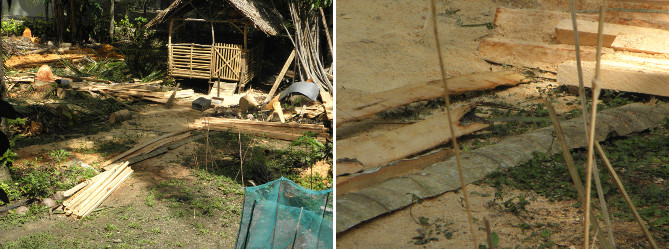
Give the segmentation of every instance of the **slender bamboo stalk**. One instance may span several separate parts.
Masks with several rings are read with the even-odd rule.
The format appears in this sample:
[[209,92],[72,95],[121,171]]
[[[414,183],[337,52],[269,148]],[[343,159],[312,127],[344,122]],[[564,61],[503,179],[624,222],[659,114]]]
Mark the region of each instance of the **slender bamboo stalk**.
[[446,79],[446,75],[440,47],[436,18],[436,11],[435,0],[431,0],[431,13],[434,18],[432,19],[433,25],[433,31],[435,39],[438,58],[439,58],[439,65],[444,87],[447,116],[448,117],[447,121],[449,124],[449,129],[455,154],[459,177],[467,212],[470,230],[474,248],[478,248],[478,243],[475,231],[471,208],[464,178],[458,145],[453,125],[451,113],[451,108],[449,93],[448,83]]
[[595,130],[596,122],[597,104],[601,87],[600,71],[601,61],[601,52],[603,32],[605,6],[600,6],[600,11],[598,33],[598,38],[596,58],[595,76],[592,82],[592,104],[590,116],[590,133],[588,134],[588,148],[587,157],[586,180],[585,198],[586,202],[585,204],[584,237],[584,249],[588,249],[589,239],[590,214],[591,204],[591,196],[592,174],[594,155]]
[[[549,99],[543,99],[552,121],[559,145],[561,149],[564,158],[570,175],[574,184],[578,195],[581,202],[585,202],[584,193],[584,189],[583,184],[576,168],[575,163],[572,156],[569,151],[564,133],[560,124],[553,106]],[[597,221],[595,216],[591,214],[591,221],[595,231],[601,234],[601,229]],[[609,249],[615,248],[609,240],[600,240],[603,248]]]
[[619,189],[623,195],[626,202],[633,213],[637,222],[642,229],[647,239],[654,249],[657,249],[658,247],[644,222],[640,216],[636,208],[624,187],[618,175],[613,168],[611,163],[606,155],[605,151],[599,143],[596,143],[595,146],[600,156],[604,162],[617,185]]

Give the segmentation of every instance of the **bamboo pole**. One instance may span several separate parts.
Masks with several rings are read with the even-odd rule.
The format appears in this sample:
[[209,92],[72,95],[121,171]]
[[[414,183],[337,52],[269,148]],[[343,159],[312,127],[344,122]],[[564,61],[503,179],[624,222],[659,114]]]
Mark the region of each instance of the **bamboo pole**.
[[73,209],[79,205],[87,198],[93,193],[93,189],[97,188],[98,186],[102,184],[102,182],[113,174],[115,174],[118,169],[121,165],[120,164],[115,166],[110,170],[109,171],[110,173],[106,175],[101,177],[88,186],[79,194],[74,196],[70,202],[66,205],[69,209]]
[[456,137],[451,114],[451,107],[449,93],[448,83],[445,71],[440,46],[436,18],[436,13],[435,0],[431,0],[431,12],[433,17],[433,31],[435,39],[438,58],[439,58],[439,65],[442,77],[442,81],[444,85],[446,108],[449,126],[449,130],[450,132],[458,170],[459,178],[466,206],[467,213],[472,240],[475,248],[478,248],[478,244],[477,237],[475,233],[474,224],[468,195],[464,178],[457,140]]
[[587,157],[586,180],[585,196],[586,204],[585,202],[584,239],[584,249],[588,249],[589,240],[591,197],[592,174],[594,158],[594,152],[595,132],[596,122],[597,104],[601,88],[600,70],[601,64],[601,55],[603,32],[605,7],[601,5],[600,9],[598,33],[595,74],[592,84],[592,99],[590,117],[590,133],[588,134],[588,148]]
[[[551,118],[558,142],[567,166],[568,171],[573,181],[580,201],[585,202],[585,197],[583,184],[576,168],[575,163],[572,156],[569,151],[564,133],[560,124],[553,106],[548,98],[543,100]],[[591,214],[591,221],[596,232],[599,232],[601,235],[601,229],[597,221],[595,216]],[[615,248],[610,242],[609,240],[600,240],[603,248],[608,249]]]
[[611,163],[606,155],[605,151],[599,143],[596,143],[595,146],[601,158],[604,162],[608,169],[616,184],[623,195],[626,202],[633,213],[637,222],[642,229],[647,239],[654,249],[657,249],[658,247],[644,222],[640,216],[636,208],[624,187],[618,175],[613,168]]
[[80,210],[80,215],[77,216],[82,219],[83,217],[89,214],[96,208],[116,189],[117,189],[120,184],[128,177],[134,172],[130,167],[126,167],[122,173],[120,174],[108,185],[98,194],[94,200],[93,205],[85,209]]
[[[76,193],[83,188],[98,180],[98,179],[102,177],[110,174],[110,171],[106,171],[94,176],[90,179],[88,179],[75,186],[68,190],[63,193],[64,198],[65,197],[69,197]],[[66,201],[62,204],[64,204],[68,201]]]
[[[127,168],[128,163],[126,162],[120,165],[114,173],[108,177],[103,180],[101,178],[101,184],[91,190],[92,191],[91,195],[78,205],[73,208],[73,209],[80,210],[78,211],[84,210],[92,205],[94,203],[92,203],[103,189],[111,182],[123,171]],[[76,212],[75,210],[75,214],[80,215]]]

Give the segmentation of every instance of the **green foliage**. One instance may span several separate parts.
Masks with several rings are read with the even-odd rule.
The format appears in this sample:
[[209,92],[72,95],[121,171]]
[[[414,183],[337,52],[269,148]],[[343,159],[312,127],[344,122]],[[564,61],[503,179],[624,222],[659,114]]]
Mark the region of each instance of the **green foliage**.
[[324,8],[331,6],[333,4],[333,0],[309,0],[310,6],[311,4],[311,9]]
[[25,28],[25,26],[22,22],[11,19],[7,21],[2,21],[2,27],[1,31],[3,36],[9,36],[13,35],[18,36],[22,35],[23,32]]
[[309,165],[313,165],[317,161],[326,159],[332,156],[332,144],[327,142],[327,146],[317,140],[317,135],[312,132],[305,132],[303,136],[301,136],[295,141],[291,142],[291,147],[303,146],[307,147],[308,153],[306,153],[304,159],[305,163]]
[[[609,158],[631,198],[637,207],[642,218],[649,222],[650,231],[669,231],[668,221],[669,209],[669,190],[666,180],[662,181],[656,179],[669,179],[669,121],[665,121],[661,127],[652,129],[648,132],[614,140],[608,144],[603,144]],[[533,191],[552,200],[560,200],[577,199],[577,194],[561,154],[550,156],[539,152],[535,152],[532,159],[522,165],[489,174],[483,181],[500,190],[506,185],[520,189]],[[614,217],[630,221],[635,220],[611,176],[605,170],[604,163],[600,160],[596,160],[599,167],[603,191]],[[586,154],[584,150],[577,150],[572,152],[580,178],[585,179],[585,173]],[[521,211],[525,206],[524,201],[516,197],[517,201],[508,201],[503,204],[512,211]],[[593,190],[593,199],[597,195]]]
[[71,154],[69,152],[62,149],[58,150],[54,150],[50,152],[50,156],[57,161],[59,165],[63,163],[64,161],[68,159],[68,158]]

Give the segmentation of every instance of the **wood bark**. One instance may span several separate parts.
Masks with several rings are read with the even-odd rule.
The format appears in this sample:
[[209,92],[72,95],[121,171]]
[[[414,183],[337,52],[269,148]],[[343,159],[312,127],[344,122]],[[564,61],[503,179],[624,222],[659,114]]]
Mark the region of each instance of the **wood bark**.
[[[444,97],[444,90],[442,80],[435,80],[426,83],[411,85],[367,95],[348,100],[338,100],[336,108],[337,110],[337,128],[347,123],[365,119],[385,110],[405,105],[417,101],[438,99]],[[448,78],[451,95],[460,94],[466,92],[492,89],[499,86],[515,86],[526,78],[522,75],[508,71],[499,71],[501,72],[483,73]]]

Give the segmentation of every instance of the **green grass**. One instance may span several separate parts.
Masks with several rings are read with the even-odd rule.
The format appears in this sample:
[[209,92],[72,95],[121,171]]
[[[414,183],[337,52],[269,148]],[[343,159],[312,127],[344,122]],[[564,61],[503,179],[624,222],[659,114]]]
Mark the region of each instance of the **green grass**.
[[[643,219],[647,221],[651,230],[662,236],[658,240],[669,241],[669,190],[668,186],[669,172],[669,120],[661,126],[641,134],[633,135],[623,138],[618,138],[603,144],[610,160]],[[490,173],[486,178],[478,183],[484,182],[503,192],[504,186],[509,186],[519,189],[533,191],[553,201],[577,199],[577,195],[563,158],[561,154],[550,156],[543,153],[537,152],[529,162],[519,166]],[[624,220],[632,221],[633,217],[619,190],[601,160],[596,160],[599,166],[603,191],[613,217]],[[586,151],[579,149],[572,152],[580,177],[584,181],[586,156]],[[510,202],[508,208],[520,209],[519,203]],[[597,195],[593,190],[593,199]]]

